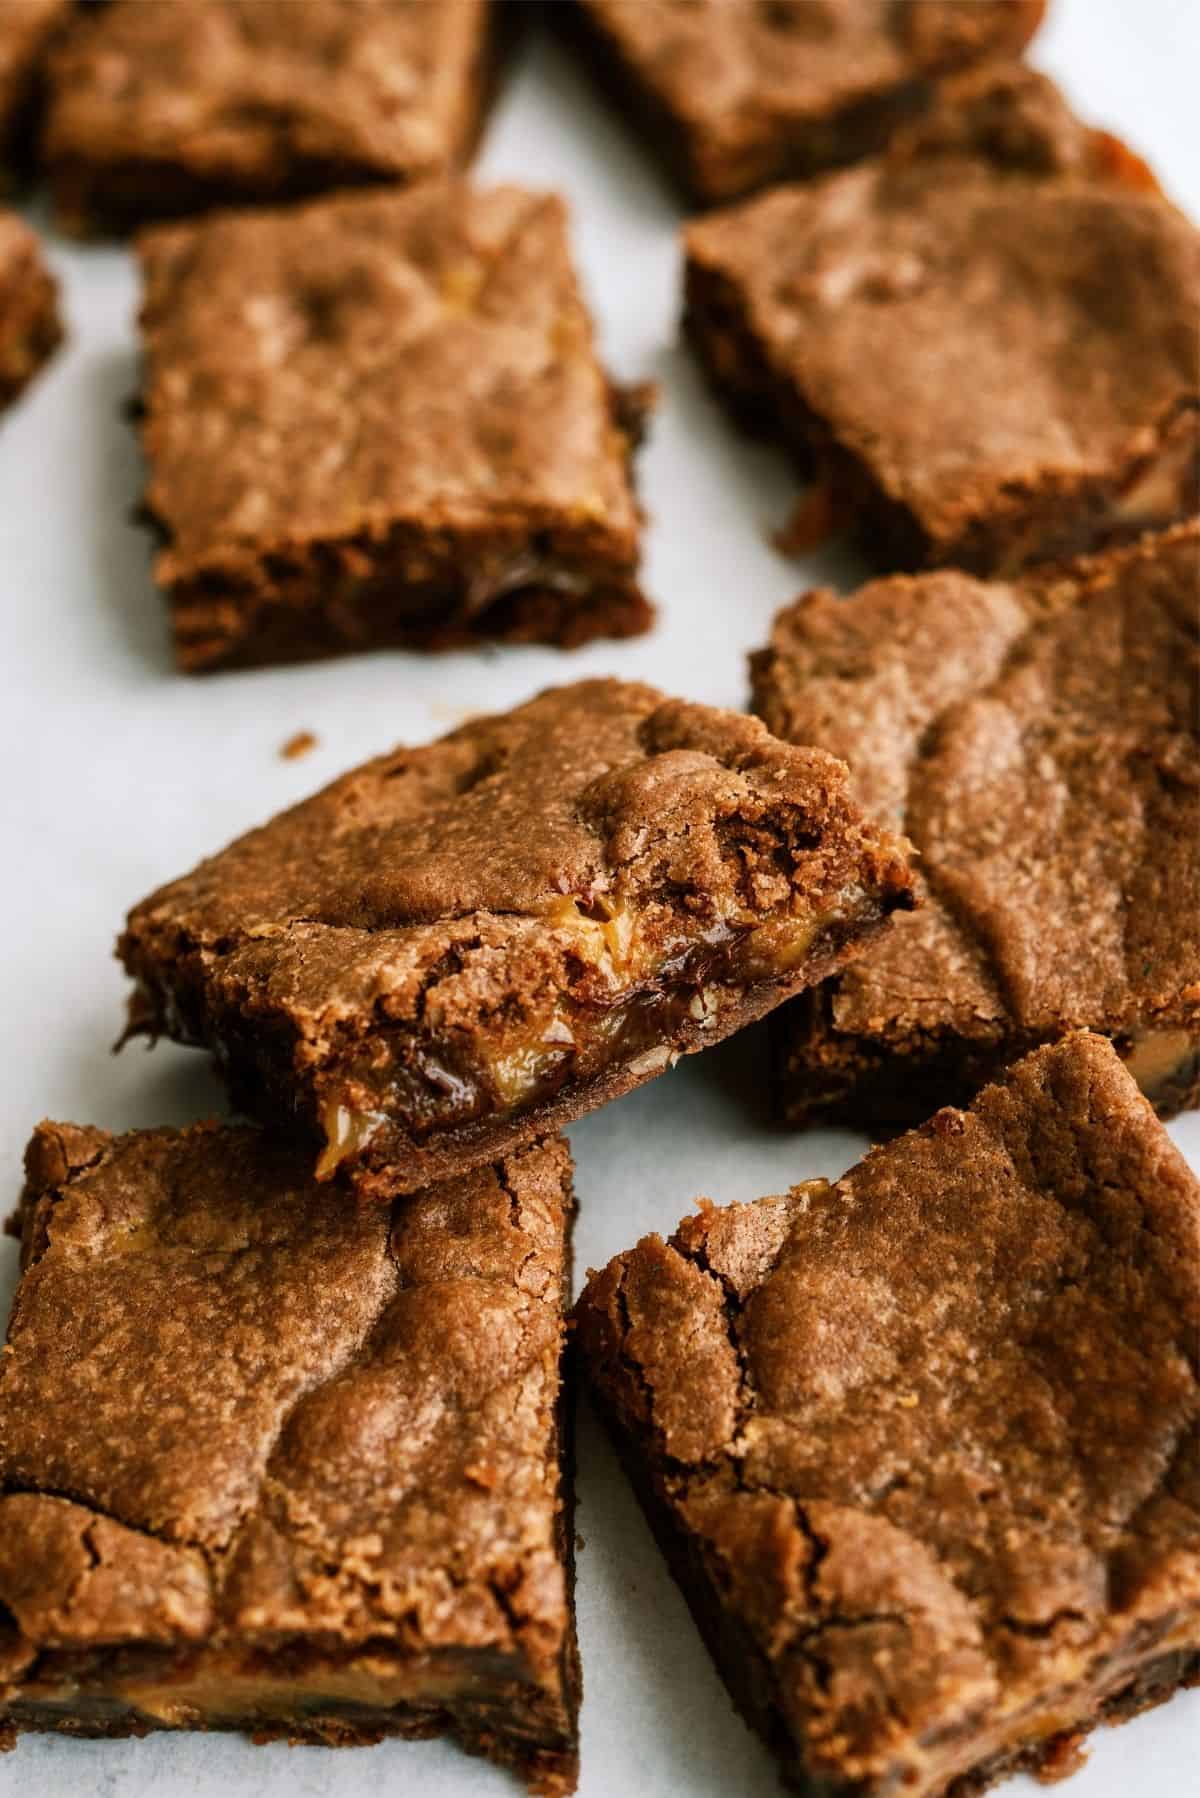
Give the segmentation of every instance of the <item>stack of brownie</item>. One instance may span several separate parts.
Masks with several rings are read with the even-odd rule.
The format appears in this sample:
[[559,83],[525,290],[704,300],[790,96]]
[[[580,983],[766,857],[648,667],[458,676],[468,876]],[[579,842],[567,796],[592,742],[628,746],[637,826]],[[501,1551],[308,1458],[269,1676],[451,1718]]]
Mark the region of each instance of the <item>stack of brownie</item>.
[[[46,1121],[33,1132],[17,1217],[22,1272],[0,1369],[0,1746],[25,1729],[106,1736],[190,1726],[341,1745],[447,1733],[547,1795],[571,1793],[579,1771],[570,1382],[565,1369],[575,1197],[566,1125],[770,1013],[780,1117],[851,1122],[885,1141],[842,1178],[695,1215],[591,1273],[574,1317],[580,1358],[665,1554],[736,1702],[798,1790],[845,1798],[967,1798],[1009,1771],[1069,1772],[1083,1734],[1200,1680],[1200,1186],[1159,1121],[1200,1098],[1200,238],[1139,161],[1018,60],[1042,1],[573,0],[555,11],[701,202],[739,201],[687,225],[684,331],[734,414],[798,455],[826,520],[853,524],[884,572],[852,596],[812,592],[784,611],[752,663],[753,718],[615,679],[586,679],[361,766],[133,906],[117,949],[133,984],[127,1031],[206,1049],[241,1120],[127,1134]],[[79,13],[64,0],[13,0],[0,16],[0,140],[10,168],[40,164],[69,229],[143,232],[146,500],[183,670],[260,665],[388,644],[426,651],[488,638],[570,645],[649,629],[631,465],[649,402],[602,371],[557,195],[465,182],[512,11],[484,0],[117,0]],[[0,398],[12,397],[58,340],[54,287],[26,225],[0,215]]]

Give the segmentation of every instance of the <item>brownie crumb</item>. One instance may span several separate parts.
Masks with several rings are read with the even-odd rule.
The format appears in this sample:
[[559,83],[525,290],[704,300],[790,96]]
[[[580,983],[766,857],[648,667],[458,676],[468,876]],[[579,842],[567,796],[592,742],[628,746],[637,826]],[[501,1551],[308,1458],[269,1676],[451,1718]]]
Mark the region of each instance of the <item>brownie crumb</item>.
[[286,740],[279,750],[280,757],[289,760],[300,759],[319,745],[319,738],[312,731],[305,729],[296,732]]

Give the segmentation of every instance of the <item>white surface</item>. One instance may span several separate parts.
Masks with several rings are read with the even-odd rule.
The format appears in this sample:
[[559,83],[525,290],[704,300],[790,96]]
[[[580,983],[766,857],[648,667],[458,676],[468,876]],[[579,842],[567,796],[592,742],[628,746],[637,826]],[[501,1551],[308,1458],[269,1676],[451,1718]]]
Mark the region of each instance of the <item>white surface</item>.
[[[129,903],[369,753],[442,733],[468,711],[504,708],[546,685],[594,672],[639,676],[705,701],[745,704],[745,652],[764,638],[773,610],[815,577],[853,579],[850,561],[786,562],[767,545],[766,527],[783,520],[796,488],[784,458],[736,439],[676,344],[678,208],[653,165],[551,44],[527,45],[487,141],[481,173],[565,189],[574,203],[577,248],[610,366],[623,378],[657,377],[665,392],[641,472],[651,516],[646,584],[662,605],[658,631],[631,645],[598,644],[570,658],[545,650],[478,652],[437,659],[386,653],[300,669],[188,680],[172,672],[162,606],[149,580],[147,540],[129,518],[142,475],[123,405],[135,387],[132,265],[122,250],[52,243],[70,325],[70,346],[0,428],[0,563],[7,694],[2,712],[5,972],[0,1157],[11,1196],[30,1125],[44,1114],[118,1129],[189,1120],[218,1110],[221,1096],[200,1055],[168,1046],[110,1057],[125,997],[110,945]],[[770,1762],[733,1712],[605,1443],[586,1413],[581,1420],[579,1614],[585,1677],[582,1792],[586,1798],[775,1793]],[[762,1033],[748,1032],[573,1129],[582,1207],[575,1243],[579,1275],[653,1228],[671,1229],[697,1193],[743,1201],[817,1174],[838,1175],[864,1145],[846,1134],[775,1135],[761,1117]],[[317,1794],[349,1798],[385,1787],[441,1798],[516,1792],[509,1778],[443,1744],[394,1743],[359,1752],[252,1747],[238,1738],[165,1737],[102,1745],[29,1737],[0,1762],[0,1794],[50,1798],[70,1791],[161,1798]],[[1125,133],[1156,162],[1174,196],[1200,217],[1200,150],[1193,89],[1200,58],[1198,0],[1059,0],[1036,54],[1088,115]],[[1200,1786],[1200,1691],[1121,1730],[1102,1732],[1070,1798],[1125,1798],[1135,1786],[1160,1798],[1192,1798]],[[320,749],[296,762],[280,760],[278,747],[300,727],[319,733]],[[0,1311],[15,1273],[15,1249],[0,1248]],[[1172,1128],[1200,1162],[1200,1116]]]

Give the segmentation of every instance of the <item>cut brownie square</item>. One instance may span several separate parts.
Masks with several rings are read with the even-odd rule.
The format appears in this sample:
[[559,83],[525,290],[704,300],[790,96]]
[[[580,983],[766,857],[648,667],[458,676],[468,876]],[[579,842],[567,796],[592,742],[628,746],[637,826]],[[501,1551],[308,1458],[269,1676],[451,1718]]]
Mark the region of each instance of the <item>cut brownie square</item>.
[[151,1130],[116,1138],[98,1130],[43,1123],[30,1144],[22,1212],[23,1267],[0,1373],[0,1729],[124,1736],[158,1728],[227,1728],[336,1745],[452,1733],[468,1749],[514,1768],[537,1793],[565,1794],[576,1784],[578,1675],[572,1597],[571,1469],[560,1391],[572,1174],[566,1142],[550,1139],[396,1207],[329,1206],[295,1155],[247,1127]]
[[25,172],[40,94],[43,63],[53,38],[71,10],[72,0],[5,0],[0,7],[0,185],[6,185],[12,176]]
[[508,714],[473,721],[426,748],[400,748],[349,774],[145,900],[131,912],[118,952],[137,984],[129,1028],[210,1047],[240,1108],[320,1144],[319,1177],[341,1170],[366,1195],[387,1195],[460,1172],[621,1095],[684,1054],[707,1047],[843,965],[873,939],[893,909],[912,903],[903,843],[872,826],[849,797],[846,768],[828,754],[779,744],[756,719],[665,698],[650,687],[599,680],[551,690]]
[[492,84],[494,46],[487,0],[186,0],[112,0],[76,21],[52,58],[42,152],[60,219],[69,229],[126,231],[146,221],[201,212],[215,206],[306,197],[341,187],[409,181],[444,174],[467,159],[480,131]]
[[143,440],[151,471],[145,506],[166,540],[156,568],[172,607],[180,665],[191,671],[309,657],[386,644],[442,648],[483,637],[577,644],[597,635],[623,636],[647,629],[653,615],[637,584],[640,521],[628,470],[640,420],[613,393],[595,355],[592,327],[569,256],[566,207],[558,196],[427,183],[412,192],[348,196],[264,214],[235,214],[149,232],[141,241],[147,362]]
[[18,215],[0,208],[0,407],[14,400],[54,351],[63,336],[58,307],[58,287],[46,265],[38,238]]
[[634,113],[689,195],[702,204],[730,200],[769,182],[849,163],[880,149],[900,124],[930,105],[936,77],[991,56],[1017,55],[1033,34],[1045,10],[1045,0],[829,0],[578,0],[553,9],[560,22],[574,26],[591,65],[613,91],[623,110]]
[[776,734],[847,756],[856,795],[867,808],[906,831],[916,846],[924,904],[880,944],[873,958],[779,1015],[775,1041],[780,1104],[793,1123],[827,1117],[878,1132],[917,1121],[943,1101],[961,1102],[1007,1061],[1076,1026],[1110,1035],[1144,1090],[1165,1116],[1200,1101],[1200,524],[1194,522],[1066,569],[1031,574],[1018,583],[983,582],[955,570],[881,580],[847,598],[817,591],[784,611],[752,666],[756,708]]
[[790,1784],[832,1798],[966,1798],[1018,1768],[1056,1777],[1077,1761],[1079,1737],[1099,1721],[1119,1721],[1200,1677],[1200,1186],[1104,1039],[1082,1034],[1033,1053],[963,1112],[945,1108],[920,1130],[870,1155],[834,1186],[816,1180],[755,1204],[703,1209],[666,1242],[652,1235],[590,1279],[576,1312],[585,1365],[656,1533],[738,1707],[777,1755]]
[[818,183],[787,188],[687,227],[686,330],[718,389],[744,420],[791,445],[821,478],[832,515],[858,521],[866,548],[894,570],[948,562],[979,573],[1010,572],[1027,562],[1083,553],[1193,514],[1200,503],[1200,373],[1195,336],[1200,304],[1200,232],[1158,192],[1146,168],[1114,139],[1081,126],[1045,77],[1011,64],[952,83],[945,101],[883,158]]

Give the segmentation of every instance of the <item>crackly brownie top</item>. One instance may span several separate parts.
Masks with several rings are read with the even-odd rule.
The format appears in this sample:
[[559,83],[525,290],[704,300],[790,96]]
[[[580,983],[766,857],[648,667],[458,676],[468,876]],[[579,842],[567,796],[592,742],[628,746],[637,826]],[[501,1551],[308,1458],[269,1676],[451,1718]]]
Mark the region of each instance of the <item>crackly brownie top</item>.
[[587,8],[613,37],[674,115],[705,136],[737,142],[746,134],[758,136],[792,122],[823,117],[921,76],[1017,48],[1030,36],[1043,9],[1041,0],[920,0],[920,4],[896,4],[896,0],[583,0]]
[[76,24],[52,60],[52,100],[45,137],[48,158],[159,162],[209,176],[285,178],[291,156],[403,178],[443,171],[463,148],[475,115],[473,84],[486,18],[486,0],[207,0],[114,0]]
[[480,192],[456,183],[424,185],[410,192],[343,196],[277,212],[229,215],[146,233],[140,244],[145,290],[142,318],[148,356],[144,440],[152,471],[146,501],[168,535],[164,580],[210,562],[351,533],[382,534],[397,520],[415,524],[432,536],[447,528],[541,531],[577,532],[636,545],[636,512],[605,378],[594,353],[591,326],[569,259],[566,209],[560,198],[507,187]]
[[554,1432],[570,1158],[563,1139],[550,1140],[388,1207],[331,1206],[294,1159],[249,1128],[158,1129],[115,1138],[96,1130],[44,1123],[27,1151],[23,1270],[0,1372],[0,1596],[30,1648],[314,1633],[347,1643],[387,1637],[401,1649],[496,1646],[550,1670],[567,1627],[564,1575],[555,1539],[558,1483]]
[[815,184],[792,185],[687,227],[687,252],[694,269],[729,284],[775,375],[793,386],[836,443],[864,462],[887,497],[911,511],[934,543],[951,542],[973,520],[1052,476],[1061,481],[1108,476],[1152,453],[1180,405],[1198,400],[1195,323],[1200,306],[1200,233],[1154,190],[1144,169],[1108,137],[1084,130],[1046,78],[1014,65],[952,83],[944,106],[908,132],[893,154]]
[[776,733],[846,755],[862,804],[905,830],[917,848],[928,901],[861,964],[842,975],[832,1005],[837,1029],[858,1033],[959,1030],[1009,1023],[1035,1035],[1084,1024],[1118,1035],[1152,1023],[1200,1024],[1200,525],[1193,523],[1064,570],[1010,584],[975,580],[955,570],[873,582],[849,598],[814,592],[778,616],[768,649],[754,659],[756,706]]
[[485,1019],[498,1030],[510,1011],[568,977],[592,981],[604,996],[653,977],[683,946],[781,914],[800,923],[868,894],[890,907],[907,899],[910,877],[897,839],[875,829],[848,798],[846,769],[827,753],[780,744],[756,719],[665,697],[646,685],[595,679],[548,691],[510,713],[475,720],[426,747],[397,749],[348,774],[144,901],[130,915],[122,949],[130,968],[169,981],[181,957],[224,992],[242,991],[255,1008],[273,1004],[313,1033],[372,1010],[450,1030]]
[[968,1766],[999,1748],[981,1714],[999,1711],[1020,1731],[1022,1706],[1053,1697],[1148,1623],[1200,1604],[1200,1187],[1105,1040],[1081,1034],[1023,1060],[963,1112],[945,1109],[921,1129],[870,1155],[835,1186],[815,1181],[755,1204],[702,1210],[666,1244],[652,1235],[591,1279],[578,1309],[581,1342],[595,1378],[738,1618],[773,1668],[777,1703],[812,1775],[867,1780],[954,1751],[956,1727],[970,1741]]

